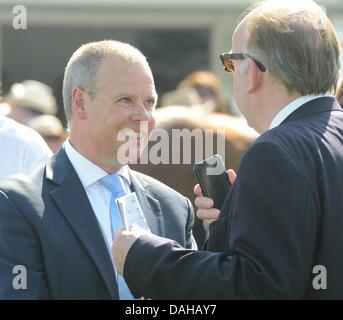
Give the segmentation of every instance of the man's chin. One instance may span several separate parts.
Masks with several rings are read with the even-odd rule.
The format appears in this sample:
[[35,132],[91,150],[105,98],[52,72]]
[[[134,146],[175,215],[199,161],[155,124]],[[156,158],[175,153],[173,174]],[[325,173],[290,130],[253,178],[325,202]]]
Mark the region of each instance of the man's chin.
[[138,151],[134,154],[130,154],[128,158],[128,163],[126,164],[138,164],[141,158],[142,154],[143,153]]
[[143,147],[141,148],[139,143],[138,143],[133,146],[129,146],[131,147],[127,149],[125,153],[122,153],[118,152],[117,157],[117,161],[122,165],[133,164],[137,164],[142,156],[143,152],[145,148],[146,144],[142,144]]

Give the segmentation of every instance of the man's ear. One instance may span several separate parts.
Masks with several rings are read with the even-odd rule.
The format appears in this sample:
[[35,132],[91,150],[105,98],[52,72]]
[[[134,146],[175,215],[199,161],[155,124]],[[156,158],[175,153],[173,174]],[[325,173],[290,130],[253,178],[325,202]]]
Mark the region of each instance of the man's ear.
[[249,67],[247,73],[248,71],[248,84],[247,89],[248,93],[252,93],[261,85],[262,81],[262,73],[257,66],[255,62],[251,59],[249,59]]
[[80,119],[86,119],[87,117],[87,112],[85,106],[86,92],[80,88],[74,87],[71,92],[72,107],[72,111],[73,115]]

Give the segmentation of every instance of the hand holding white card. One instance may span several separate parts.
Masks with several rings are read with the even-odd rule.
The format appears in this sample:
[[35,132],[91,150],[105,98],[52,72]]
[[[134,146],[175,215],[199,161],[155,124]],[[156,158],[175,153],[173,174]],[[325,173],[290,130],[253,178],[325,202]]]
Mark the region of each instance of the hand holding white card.
[[125,229],[129,231],[129,227],[135,224],[147,231],[151,232],[144,215],[135,192],[129,194],[119,198],[116,201],[118,205],[120,213],[121,213]]

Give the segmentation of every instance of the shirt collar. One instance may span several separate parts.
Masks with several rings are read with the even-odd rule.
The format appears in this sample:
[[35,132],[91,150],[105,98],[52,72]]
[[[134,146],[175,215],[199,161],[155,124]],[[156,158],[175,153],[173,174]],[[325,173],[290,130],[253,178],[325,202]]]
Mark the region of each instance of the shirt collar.
[[[106,171],[96,165],[85,157],[80,153],[73,147],[68,138],[64,143],[64,147],[65,151],[75,170],[79,177],[82,184],[85,189],[102,178],[108,174]],[[125,165],[119,169],[116,173],[120,175],[126,181],[129,186],[130,184],[129,166]]]
[[270,129],[274,128],[278,126],[292,113],[300,107],[306,103],[312,100],[323,97],[328,97],[328,96],[332,97],[332,95],[326,94],[324,95],[310,95],[302,96],[296,99],[283,108],[281,111],[276,114],[271,123],[269,129]]

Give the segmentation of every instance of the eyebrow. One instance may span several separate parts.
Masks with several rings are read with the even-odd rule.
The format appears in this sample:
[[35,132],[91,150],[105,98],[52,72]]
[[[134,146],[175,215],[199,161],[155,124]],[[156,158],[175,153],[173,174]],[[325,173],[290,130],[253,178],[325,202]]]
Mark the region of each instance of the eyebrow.
[[157,104],[158,99],[158,95],[156,94],[157,95],[149,96],[148,95],[148,99],[154,99]]
[[[108,96],[112,99],[118,99],[122,97],[126,97],[133,98],[135,97],[135,95],[124,93],[120,93],[115,95],[112,95]],[[156,100],[157,103],[158,97],[157,93],[156,95],[147,96],[147,99],[152,99]]]

